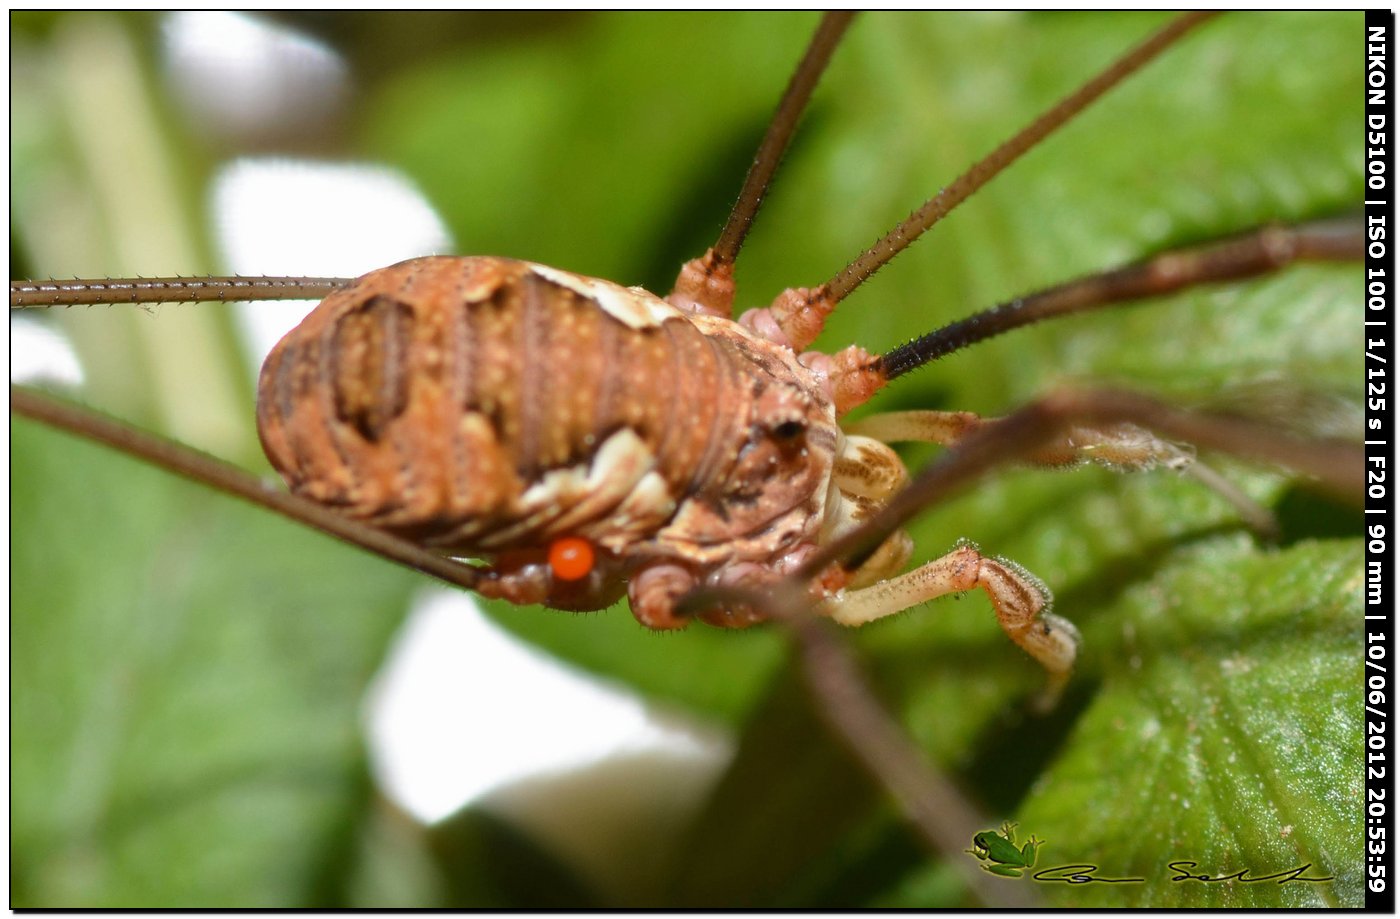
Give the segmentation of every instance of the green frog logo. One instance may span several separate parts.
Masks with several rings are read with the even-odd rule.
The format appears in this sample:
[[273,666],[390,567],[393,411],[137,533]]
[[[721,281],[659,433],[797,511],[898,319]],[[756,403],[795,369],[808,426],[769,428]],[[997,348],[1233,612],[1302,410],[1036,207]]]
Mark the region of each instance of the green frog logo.
[[1033,836],[1021,847],[1017,849],[1014,831],[1016,824],[1008,822],[1003,824],[1000,832],[986,831],[975,834],[971,848],[965,851],[982,861],[983,870],[1003,877],[1014,878],[1022,877],[1024,870],[1034,867],[1037,859],[1037,849],[1044,843]]

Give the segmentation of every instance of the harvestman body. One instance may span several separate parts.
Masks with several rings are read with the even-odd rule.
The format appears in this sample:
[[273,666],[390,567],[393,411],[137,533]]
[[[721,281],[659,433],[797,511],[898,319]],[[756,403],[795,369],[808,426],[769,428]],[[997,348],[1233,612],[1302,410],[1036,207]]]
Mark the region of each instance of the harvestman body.
[[[797,569],[821,543],[848,533],[908,480],[892,450],[872,438],[843,435],[835,417],[842,384],[841,363],[815,352],[797,353],[777,327],[762,337],[765,312],[748,313],[740,322],[675,307],[649,294],[527,263],[491,258],[426,258],[374,272],[331,296],[275,348],[264,367],[259,389],[259,431],[270,459],[296,492],[418,542],[462,556],[489,556],[494,562],[477,589],[487,595],[569,609],[597,609],[613,603],[625,587],[636,618],[655,629],[684,626],[675,603],[698,586],[765,585]],[[855,571],[834,565],[822,580],[823,601],[832,617],[855,624],[949,591],[985,587],[1009,633],[1057,675],[1069,671],[1075,634],[1064,620],[1041,615],[1049,594],[1039,582],[966,546],[895,583],[885,580],[907,563],[911,544],[901,533]],[[593,548],[594,563],[575,571],[550,559],[552,547],[580,538]],[[748,625],[757,613],[728,607],[700,614],[714,625]],[[515,370],[523,357],[538,371],[522,379]]]
[[[989,178],[1198,22],[1186,16],[1140,46],[957,180],[846,270],[819,288],[786,290],[771,306],[732,319],[734,258],[808,95],[850,18],[826,18],[795,76],[724,233],[714,248],[685,267],[668,298],[530,263],[482,256],[416,258],[348,282],[295,279],[12,284],[12,303],[219,299],[332,292],[271,352],[259,382],[258,429],[267,455],[295,494],[447,557],[483,559],[486,567],[461,566],[455,579],[488,596],[573,610],[601,609],[625,594],[638,621],[657,629],[682,627],[694,616],[719,626],[744,626],[778,613],[763,592],[796,583],[820,612],[845,625],[864,623],[946,594],[982,588],[1007,634],[1047,669],[1053,696],[1071,672],[1078,641],[1073,625],[1049,612],[1050,593],[1036,577],[967,543],[901,576],[913,548],[898,526],[913,501],[906,470],[886,442],[913,439],[992,450],[1049,466],[1094,460],[1119,468],[1190,465],[1192,453],[1131,422],[1173,428],[1149,409],[1101,398],[1049,405],[1047,418],[993,423],[963,412],[907,412],[878,415],[843,430],[838,417],[869,399],[890,380],[945,353],[1030,322],[1208,282],[1267,272],[1299,258],[1356,258],[1360,247],[1354,226],[1326,223],[1265,230],[1072,282],[976,315],[879,357],[855,346],[830,355],[808,349],[838,301]],[[1336,455],[1313,461],[1286,444],[1273,454],[1321,476]]]

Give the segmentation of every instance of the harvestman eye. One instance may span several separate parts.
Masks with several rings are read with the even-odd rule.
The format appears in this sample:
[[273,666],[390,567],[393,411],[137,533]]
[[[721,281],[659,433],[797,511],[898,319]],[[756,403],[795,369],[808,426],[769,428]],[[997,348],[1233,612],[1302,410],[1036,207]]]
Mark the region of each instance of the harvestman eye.
[[788,421],[780,424],[773,428],[773,435],[777,438],[783,440],[792,440],[802,435],[805,431],[805,427],[801,422],[795,421]]

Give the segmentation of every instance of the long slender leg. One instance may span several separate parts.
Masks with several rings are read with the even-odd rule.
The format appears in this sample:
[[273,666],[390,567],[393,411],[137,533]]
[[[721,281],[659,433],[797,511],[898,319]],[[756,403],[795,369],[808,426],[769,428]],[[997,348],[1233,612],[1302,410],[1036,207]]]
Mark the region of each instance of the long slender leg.
[[309,277],[229,277],[83,279],[10,282],[10,309],[42,308],[79,305],[195,302],[300,299],[319,300],[335,290],[351,283],[353,279]]
[[827,282],[812,288],[791,288],[782,292],[769,307],[747,311],[738,321],[761,335],[801,351],[813,342],[838,303],[977,190],[1123,80],[1162,53],[1213,13],[1186,13],[1169,23],[1053,106],[1019,133],[1007,140],[939,192]]
[[268,486],[266,482],[251,473],[179,443],[125,425],[86,408],[60,400],[38,391],[12,385],[10,391],[12,412],[115,449],[152,464],[317,529],[346,542],[452,584],[480,591],[490,576],[481,569],[435,554],[419,545],[350,518],[322,504]]
[[855,530],[836,538],[806,560],[793,577],[800,582],[818,576],[828,565],[865,557],[887,537],[922,510],[957,491],[1004,463],[1015,461],[1053,443],[1075,425],[1101,426],[1129,422],[1168,437],[1256,462],[1279,464],[1311,478],[1313,486],[1346,501],[1360,503],[1364,490],[1364,457],[1361,443],[1337,439],[1303,439],[1280,430],[1276,425],[1242,418],[1177,410],[1145,396],[1113,390],[1068,391],[1057,393],[1030,404],[996,424],[984,426],[919,473],[877,513]]
[[1364,229],[1359,218],[1349,217],[1313,221],[1292,225],[1271,224],[1234,236],[1193,246],[1164,251],[1138,262],[1091,274],[1012,300],[953,323],[888,352],[879,361],[889,381],[924,364],[975,343],[1036,322],[1177,292],[1191,287],[1244,279],[1274,273],[1298,261],[1360,261],[1364,252]]
[[783,96],[747,175],[739,196],[715,245],[699,258],[687,262],[683,267],[668,300],[678,308],[727,318],[731,315],[735,293],[734,262],[816,84],[854,16],[852,12],[827,12],[819,25]]
[[[1022,462],[1051,467],[1063,467],[1090,461],[1121,471],[1139,471],[1161,466],[1190,475],[1225,499],[1255,533],[1268,541],[1278,536],[1278,524],[1274,515],[1209,466],[1196,460],[1194,449],[1167,441],[1130,422],[1104,426],[1072,425],[1061,438],[1022,457]],[[973,433],[999,421],[968,412],[906,411],[877,414],[847,426],[846,431],[888,442],[917,441],[952,446]]]
[[[1179,470],[1190,465],[1194,458],[1194,450],[1164,440],[1133,424],[1120,423],[1106,426],[1072,425],[1061,437],[1023,457],[1023,461],[1037,465],[1062,466],[1091,461],[1116,468],[1138,470],[1162,465]],[[902,411],[873,415],[847,426],[848,432],[887,442],[916,441],[951,446],[988,425],[997,423],[1000,419],[982,417],[970,412]]]
[[1048,589],[1040,580],[1012,562],[985,556],[971,543],[962,543],[953,551],[914,570],[861,589],[840,592],[824,602],[824,609],[835,622],[852,627],[891,615],[931,599],[976,588],[982,589],[992,602],[999,623],[1008,636],[1047,669],[1048,678],[1043,703],[1052,705],[1069,678],[1079,645],[1079,634],[1070,622],[1050,612],[1052,598]]
[[[1271,224],[1245,233],[1192,246],[1164,251],[1141,261],[1087,275],[1016,298],[946,325],[873,359],[857,348],[832,356],[824,369],[840,415],[866,402],[892,380],[926,364],[980,342],[1035,323],[1175,293],[1189,288],[1267,275],[1300,261],[1332,262],[1360,260],[1364,254],[1365,232],[1359,217],[1341,217],[1287,225]],[[814,361],[804,355],[805,364]]]

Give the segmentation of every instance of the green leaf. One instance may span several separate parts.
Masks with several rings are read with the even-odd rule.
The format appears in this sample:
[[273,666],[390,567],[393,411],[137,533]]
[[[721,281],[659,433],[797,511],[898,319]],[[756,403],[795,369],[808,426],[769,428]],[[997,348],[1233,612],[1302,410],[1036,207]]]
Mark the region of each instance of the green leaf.
[[[362,745],[356,729],[360,694],[377,666],[415,579],[385,562],[365,563],[344,546],[118,456],[24,422],[12,427],[12,462],[23,486],[15,489],[12,511],[23,526],[12,545],[12,868],[15,905],[75,908],[165,905],[269,907],[319,903],[319,872],[345,843],[364,801]],[[266,552],[256,573],[228,562]],[[120,522],[108,531],[85,523],[93,518]],[[307,615],[310,608],[335,610],[335,615]]]
[[[1017,815],[1043,838],[1042,866],[1078,860],[1101,865],[1105,876],[1146,876],[1147,884],[1053,891],[1064,904],[1181,907],[1262,906],[1357,906],[1363,898],[1362,773],[1355,741],[1359,737],[1362,627],[1354,599],[1359,596],[1360,547],[1349,541],[1306,542],[1275,554],[1257,555],[1245,543],[1215,544],[1184,552],[1146,585],[1135,587],[1121,598],[1122,651],[1101,664],[1102,687],[1059,757]],[[1169,861],[1196,861],[1195,875],[1226,876],[1244,869],[1255,879],[1309,865],[1303,876],[1336,878],[1331,883],[1173,883]],[[1311,654],[1298,654],[1299,636],[1306,636]],[[1112,763],[1131,764],[1130,770],[1105,770]]]

